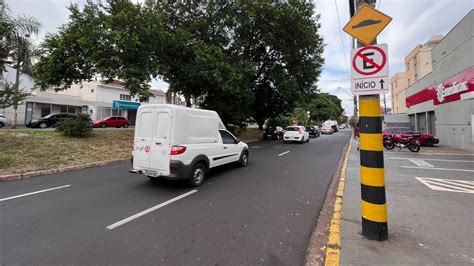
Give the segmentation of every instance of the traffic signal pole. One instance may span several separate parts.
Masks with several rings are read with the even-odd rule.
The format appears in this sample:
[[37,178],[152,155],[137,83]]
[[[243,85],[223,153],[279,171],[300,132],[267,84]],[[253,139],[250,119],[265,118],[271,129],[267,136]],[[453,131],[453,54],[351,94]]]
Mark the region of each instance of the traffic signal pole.
[[[384,173],[383,139],[382,134],[382,119],[380,109],[380,97],[377,93],[376,95],[360,95],[359,99],[360,161],[361,193],[362,235],[368,239],[382,241],[388,239],[388,225]],[[357,10],[364,4],[368,4],[375,8],[376,0],[356,0],[356,6]],[[365,46],[361,43],[357,41],[357,48]],[[375,40],[372,44],[377,44]]]

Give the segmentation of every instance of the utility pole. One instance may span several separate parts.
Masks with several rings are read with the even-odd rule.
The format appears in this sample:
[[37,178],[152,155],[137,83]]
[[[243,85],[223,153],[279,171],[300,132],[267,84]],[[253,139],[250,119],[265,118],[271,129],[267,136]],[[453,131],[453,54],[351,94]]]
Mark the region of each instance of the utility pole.
[[[373,95],[360,95],[359,102],[360,108],[359,112],[360,138],[360,151],[361,201],[362,233],[367,239],[383,241],[388,239],[387,209],[385,191],[384,168],[383,142],[382,131],[382,120],[380,112],[380,97],[378,93]],[[375,7],[376,0],[356,0],[356,9],[358,10],[365,4]],[[357,49],[364,46],[361,42],[357,42]],[[376,40],[371,44],[377,44]],[[348,0],[351,2],[355,0]]]

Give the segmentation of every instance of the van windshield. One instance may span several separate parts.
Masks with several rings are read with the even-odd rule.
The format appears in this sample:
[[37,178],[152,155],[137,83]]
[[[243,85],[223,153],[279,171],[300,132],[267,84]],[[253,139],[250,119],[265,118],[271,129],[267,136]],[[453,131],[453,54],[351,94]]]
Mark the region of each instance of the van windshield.
[[286,131],[298,131],[298,128],[294,127],[288,127],[287,126]]

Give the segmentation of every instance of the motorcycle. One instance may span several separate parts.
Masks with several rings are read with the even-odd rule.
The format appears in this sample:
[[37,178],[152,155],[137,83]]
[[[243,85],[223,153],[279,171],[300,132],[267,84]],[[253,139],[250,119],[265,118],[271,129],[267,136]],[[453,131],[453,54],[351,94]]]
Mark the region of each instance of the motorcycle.
[[420,150],[420,144],[417,138],[415,137],[411,137],[405,138],[401,135],[392,135],[385,139],[383,144],[384,146],[387,150],[391,150],[395,148],[395,147],[399,147],[399,151],[400,149],[408,147],[408,149],[412,152],[419,152]]

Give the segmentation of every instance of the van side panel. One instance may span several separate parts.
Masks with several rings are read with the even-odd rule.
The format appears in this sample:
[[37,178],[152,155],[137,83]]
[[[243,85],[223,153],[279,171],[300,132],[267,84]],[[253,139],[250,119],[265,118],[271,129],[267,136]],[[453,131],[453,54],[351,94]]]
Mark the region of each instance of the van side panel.
[[212,143],[217,141],[218,127],[218,121],[216,117],[203,115],[204,114],[196,114],[188,113],[186,116],[186,136],[190,143]]

